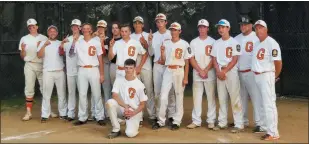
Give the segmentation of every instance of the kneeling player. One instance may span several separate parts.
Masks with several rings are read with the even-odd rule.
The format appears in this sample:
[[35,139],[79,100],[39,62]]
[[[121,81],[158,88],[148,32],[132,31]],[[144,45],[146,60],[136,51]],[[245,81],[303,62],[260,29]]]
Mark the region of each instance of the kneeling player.
[[112,99],[109,99],[106,104],[108,114],[110,118],[111,122],[113,128],[111,133],[108,134],[108,138],[112,139],[120,135],[120,125],[117,119],[123,117],[126,119],[126,128],[125,132],[128,137],[134,137],[138,134],[139,124],[140,120],[142,116],[142,111],[148,98],[145,94],[145,87],[143,83],[139,79],[135,77],[135,72],[136,62],[132,59],[127,59],[124,64],[125,72],[125,77],[121,77],[117,78],[113,86],[112,95]]

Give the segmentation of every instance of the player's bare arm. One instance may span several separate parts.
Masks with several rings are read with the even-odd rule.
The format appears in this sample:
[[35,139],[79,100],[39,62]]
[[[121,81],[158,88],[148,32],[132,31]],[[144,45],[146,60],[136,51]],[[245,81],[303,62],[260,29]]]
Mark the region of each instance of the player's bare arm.
[[189,66],[189,59],[186,59],[185,62],[185,67],[184,71],[185,69],[184,73],[183,86],[183,87],[187,85],[188,84],[188,80]]
[[166,58],[165,53],[165,46],[163,44],[163,42],[160,48],[161,56],[160,57],[160,61],[163,63],[165,63]]
[[199,73],[199,76],[203,78],[203,76],[204,78],[206,74],[205,71],[202,70],[197,63],[195,59],[195,56],[192,56],[190,59],[190,63],[195,70]]
[[99,65],[100,79],[100,83],[103,83],[104,81],[104,65],[102,55],[99,55],[98,57]]
[[126,109],[128,109],[130,106],[124,103],[122,99],[120,99],[119,94],[114,92],[112,93],[112,97],[115,101],[116,100],[117,103],[122,107]]
[[213,65],[216,71],[216,73],[217,77],[221,80],[224,80],[224,77],[221,76],[220,73],[221,72],[219,68],[219,65],[218,65],[216,57],[212,57],[213,59]]
[[115,57],[115,53],[114,55],[113,50],[115,42],[114,38],[112,38],[112,40],[110,42],[109,50],[108,55],[108,59],[111,60]]
[[141,63],[136,67],[136,74],[138,75],[141,71],[142,68],[146,61],[148,57],[148,52],[146,52],[146,53],[142,55]]
[[143,111],[144,107],[145,109],[146,101],[142,101],[141,103],[140,101],[138,108],[133,111],[129,110],[125,112],[125,117],[130,118],[134,116],[142,111]]
[[153,36],[151,28],[148,36],[148,51],[150,56],[153,56],[154,54],[154,52],[152,51],[154,51],[152,46],[152,42]]
[[51,44],[49,40],[47,40],[43,45],[39,52],[37,54],[38,58],[43,58],[44,56],[46,46],[50,45]]
[[233,55],[232,60],[226,67],[227,68],[224,68],[221,72],[225,73],[224,74],[231,70],[236,64],[238,60],[238,56],[234,56]]
[[142,33],[141,35],[140,42],[144,49],[145,47],[146,51],[149,47],[149,46],[144,36],[143,35]]
[[274,61],[275,69],[275,78],[278,78],[281,72],[282,68],[282,61],[280,60],[276,60]]
[[21,48],[20,55],[23,60],[26,55],[26,48],[25,50],[26,44],[22,43],[21,46]]
[[211,58],[211,60],[207,67],[203,70],[206,74],[205,77],[206,78],[208,78],[208,74],[209,70],[211,70],[213,67],[213,58]]

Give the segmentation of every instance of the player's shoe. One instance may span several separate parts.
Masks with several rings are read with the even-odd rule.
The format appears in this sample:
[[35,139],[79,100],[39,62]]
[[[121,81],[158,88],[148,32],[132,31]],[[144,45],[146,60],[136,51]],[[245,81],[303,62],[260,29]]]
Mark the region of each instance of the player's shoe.
[[174,119],[171,117],[168,119],[168,126],[172,126],[173,124]]
[[171,126],[171,130],[176,131],[174,130],[178,130],[180,127],[176,124],[172,124]]
[[253,133],[263,133],[267,131],[263,130],[260,126],[256,126],[253,130]]
[[199,127],[201,127],[193,123],[190,124],[186,127],[189,129],[193,129]]
[[72,124],[76,126],[82,125],[87,123],[87,121],[79,121],[79,120],[75,122]]
[[116,137],[120,136],[121,132],[120,131],[118,132],[112,132],[108,134],[107,138],[110,139],[116,138]]
[[208,123],[208,129],[212,129],[216,126],[215,125],[214,123]]
[[152,129],[155,130],[156,130],[162,127],[163,126],[161,126],[157,123],[156,123],[152,125]]
[[106,124],[105,120],[100,120],[96,122],[98,123],[98,124],[102,126],[105,126]]
[[244,128],[239,128],[235,127],[229,132],[233,133],[237,133],[245,131],[244,130]]
[[58,116],[56,113],[52,112],[51,112],[50,116],[53,118],[57,118]]
[[96,118],[93,116],[92,116],[88,118],[87,121],[96,121]]
[[225,126],[222,127],[218,125],[214,127],[213,130],[216,131],[223,129],[227,129],[229,127]]
[[41,123],[46,123],[48,119],[49,118],[46,118],[42,117],[41,119]]
[[149,122],[152,126],[155,122],[156,124],[158,120],[156,119],[158,118],[153,118],[155,119],[149,119]]
[[[235,123],[231,123],[230,122],[229,127],[235,127]],[[249,123],[245,123],[244,125],[245,127],[249,127]]]
[[74,118],[68,117],[66,120],[70,122],[74,120]]
[[69,118],[66,116],[60,116],[59,119],[63,120],[67,120]]
[[28,112],[27,112],[23,118],[21,119],[24,121],[30,121],[28,120],[32,119],[32,114]]
[[271,140],[277,140],[281,137],[278,137],[280,136],[274,137],[268,134],[266,134],[262,136],[261,139],[262,140],[270,141]]

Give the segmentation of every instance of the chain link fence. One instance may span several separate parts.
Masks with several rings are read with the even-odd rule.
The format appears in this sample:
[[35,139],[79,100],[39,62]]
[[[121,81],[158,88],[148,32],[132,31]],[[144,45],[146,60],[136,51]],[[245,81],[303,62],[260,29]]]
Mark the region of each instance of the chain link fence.
[[[309,28],[305,26],[309,25],[309,3],[303,2],[178,2],[174,2],[1,2],[0,5],[0,73],[0,98],[4,99],[23,95],[24,87],[24,80],[23,67],[24,63],[19,56],[18,45],[20,38],[28,33],[26,26],[26,20],[30,18],[35,18],[38,22],[40,33],[46,35],[46,29],[51,24],[56,25],[59,29],[59,40],[70,33],[70,23],[72,19],[77,18],[84,22],[95,24],[98,20],[103,19],[108,22],[108,34],[111,35],[111,21],[118,21],[121,23],[132,23],[133,18],[138,15],[143,16],[145,23],[144,29],[147,33],[151,29],[156,32],[154,20],[156,14],[162,12],[167,15],[169,24],[175,21],[179,22],[183,27],[182,38],[189,42],[199,34],[196,27],[198,19],[205,18],[211,23],[209,35],[215,38],[219,37],[214,26],[216,22],[223,18],[229,20],[231,24],[231,33],[233,37],[240,33],[238,22],[239,15],[250,14],[253,19],[264,19],[268,24],[270,35],[276,39],[281,46],[283,62],[283,68],[281,76],[281,80],[277,83],[277,91],[280,95],[301,96],[308,98],[309,94],[309,63],[309,48],[308,44]],[[189,84],[187,89],[190,89],[192,82],[192,73],[189,73]],[[36,86],[36,93],[39,94],[38,86]]]

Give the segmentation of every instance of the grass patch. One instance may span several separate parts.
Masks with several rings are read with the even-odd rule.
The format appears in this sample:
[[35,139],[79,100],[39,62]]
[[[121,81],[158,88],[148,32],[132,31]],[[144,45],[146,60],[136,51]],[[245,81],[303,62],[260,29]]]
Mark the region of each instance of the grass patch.
[[19,96],[21,97],[17,97],[5,100],[1,100],[1,112],[7,111],[8,110],[17,109],[25,106],[25,97]]

